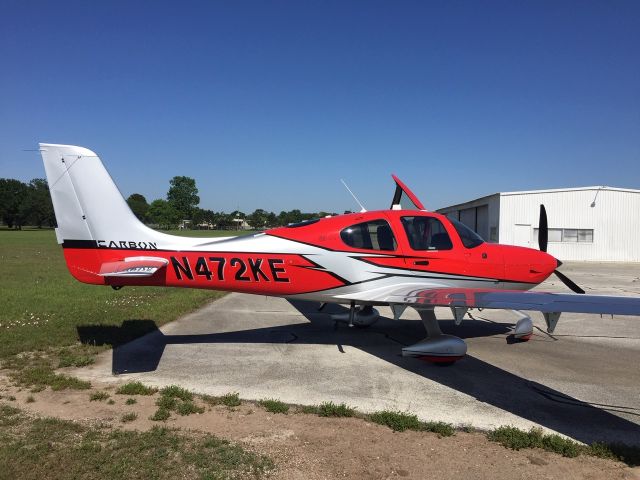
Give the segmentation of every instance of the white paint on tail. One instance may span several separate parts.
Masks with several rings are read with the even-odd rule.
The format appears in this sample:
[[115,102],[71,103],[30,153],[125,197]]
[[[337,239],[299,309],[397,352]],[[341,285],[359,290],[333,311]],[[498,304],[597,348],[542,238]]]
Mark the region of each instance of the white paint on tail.
[[76,146],[40,143],[40,149],[44,164],[58,226],[56,233],[59,244],[64,240],[91,240],[139,242],[157,242],[178,247],[191,245],[195,243],[194,239],[164,234],[147,227],[137,219],[116,186],[97,154],[86,148]]

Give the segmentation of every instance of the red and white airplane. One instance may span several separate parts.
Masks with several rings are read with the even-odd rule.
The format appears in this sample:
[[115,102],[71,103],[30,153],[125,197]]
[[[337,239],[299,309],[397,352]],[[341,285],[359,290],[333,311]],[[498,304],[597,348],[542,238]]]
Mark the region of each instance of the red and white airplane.
[[[539,232],[540,250],[488,243],[463,224],[439,214],[427,211],[413,193],[395,176],[396,190],[390,209],[341,215],[298,223],[247,236],[223,238],[188,238],[161,233],[147,227],[135,217],[96,154],[83,147],[40,143],[40,147],[58,224],[56,234],[71,274],[81,282],[118,288],[129,285],[182,287],[222,290],[349,305],[349,314],[335,317],[354,326],[369,326],[379,317],[373,306],[389,305],[397,320],[409,305],[418,311],[428,334],[422,342],[401,349],[404,356],[422,357],[435,362],[451,364],[466,354],[467,346],[461,338],[442,333],[434,313],[435,306],[450,307],[458,325],[469,308],[509,309],[521,314],[514,330],[515,337],[526,341],[533,332],[532,319],[518,310],[535,310],[543,313],[549,332],[553,332],[561,312],[640,315],[640,298],[587,295],[568,278],[556,270],[561,263],[547,252],[547,223],[545,210],[541,205]],[[554,273],[577,294],[526,292]]]

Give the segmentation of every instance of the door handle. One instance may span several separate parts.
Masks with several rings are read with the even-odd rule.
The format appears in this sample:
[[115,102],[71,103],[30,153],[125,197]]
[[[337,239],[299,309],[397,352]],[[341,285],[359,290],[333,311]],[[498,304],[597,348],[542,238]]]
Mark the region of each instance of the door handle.
[[416,260],[415,262],[414,260],[414,265],[427,266],[429,265],[429,261],[427,260]]

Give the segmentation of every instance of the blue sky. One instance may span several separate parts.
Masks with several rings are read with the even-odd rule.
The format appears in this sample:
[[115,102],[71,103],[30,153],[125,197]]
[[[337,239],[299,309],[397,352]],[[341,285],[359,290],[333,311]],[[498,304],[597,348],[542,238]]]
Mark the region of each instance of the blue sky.
[[344,178],[368,209],[387,208],[394,190],[390,174],[397,173],[431,210],[498,191],[600,185],[640,188],[640,1],[359,1],[228,1],[122,1],[92,2],[0,0],[0,176],[25,180],[45,176],[38,153],[23,150],[36,148],[37,141],[83,145],[99,154],[125,196],[138,191],[151,200],[165,196],[171,176],[186,175],[197,179],[202,207],[217,210],[269,210],[338,211],[358,208],[338,180]]

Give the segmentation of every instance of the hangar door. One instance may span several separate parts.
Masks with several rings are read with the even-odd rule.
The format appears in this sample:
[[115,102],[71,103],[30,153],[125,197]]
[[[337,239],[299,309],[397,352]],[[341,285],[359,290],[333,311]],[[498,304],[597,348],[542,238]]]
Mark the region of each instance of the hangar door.
[[488,205],[484,205],[476,208],[476,231],[485,241],[489,240],[489,222]]
[[460,221],[470,228],[477,232],[483,239],[488,240],[489,238],[489,232],[488,205],[483,205],[481,206],[464,209],[460,211]]

